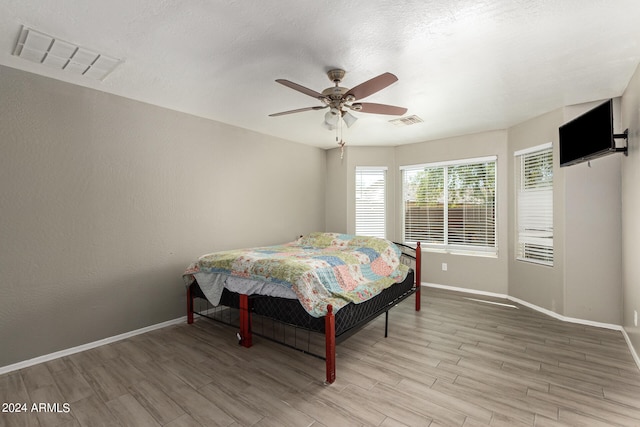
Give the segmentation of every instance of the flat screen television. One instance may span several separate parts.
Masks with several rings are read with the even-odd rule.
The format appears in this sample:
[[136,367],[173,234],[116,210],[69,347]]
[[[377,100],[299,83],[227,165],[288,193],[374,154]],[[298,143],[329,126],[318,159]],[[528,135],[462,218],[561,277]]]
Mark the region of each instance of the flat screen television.
[[609,100],[561,126],[559,130],[559,143],[560,165],[562,167],[580,163],[619,151],[616,147],[613,128],[613,100]]

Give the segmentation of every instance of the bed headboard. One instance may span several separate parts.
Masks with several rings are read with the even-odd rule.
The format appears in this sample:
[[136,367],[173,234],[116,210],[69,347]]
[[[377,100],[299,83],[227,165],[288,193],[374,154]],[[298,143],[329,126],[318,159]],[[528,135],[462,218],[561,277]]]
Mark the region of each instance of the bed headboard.
[[413,269],[415,276],[416,284],[421,284],[421,247],[420,242],[416,242],[416,247],[411,246],[401,243],[393,242],[402,252],[400,259],[401,263],[406,265]]
[[417,257],[416,252],[416,248],[402,243],[393,242],[402,252],[400,260],[401,263],[410,267],[415,271],[416,267],[416,261]]

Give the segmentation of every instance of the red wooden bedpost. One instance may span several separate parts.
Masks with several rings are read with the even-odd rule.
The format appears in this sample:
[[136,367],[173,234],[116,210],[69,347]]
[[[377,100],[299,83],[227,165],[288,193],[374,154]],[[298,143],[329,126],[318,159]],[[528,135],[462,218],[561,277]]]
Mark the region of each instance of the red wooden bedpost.
[[416,297],[415,310],[420,312],[421,304],[421,250],[421,246],[420,242],[417,242],[416,251],[416,269],[415,273],[416,289]]
[[327,305],[327,313],[325,316],[325,337],[326,341],[325,345],[326,357],[326,382],[330,384],[335,382],[336,376],[335,353],[336,340],[335,337],[335,318],[332,305]]
[[240,344],[244,347],[248,348],[252,346],[251,321],[250,313],[249,300],[248,295],[244,294],[240,294],[240,299],[239,303],[240,307]]
[[194,322],[193,309],[193,297],[191,291],[191,286],[193,285],[189,285],[188,287],[187,285],[187,320],[188,324],[192,324]]

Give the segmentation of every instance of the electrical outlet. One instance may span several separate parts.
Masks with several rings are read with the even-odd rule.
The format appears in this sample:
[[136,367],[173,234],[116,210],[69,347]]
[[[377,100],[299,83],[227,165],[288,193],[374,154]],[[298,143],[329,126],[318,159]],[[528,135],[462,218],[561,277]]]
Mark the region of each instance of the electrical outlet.
[[638,327],[638,314],[637,310],[634,310],[634,326]]
[[448,268],[447,263],[442,263],[442,271],[447,271]]

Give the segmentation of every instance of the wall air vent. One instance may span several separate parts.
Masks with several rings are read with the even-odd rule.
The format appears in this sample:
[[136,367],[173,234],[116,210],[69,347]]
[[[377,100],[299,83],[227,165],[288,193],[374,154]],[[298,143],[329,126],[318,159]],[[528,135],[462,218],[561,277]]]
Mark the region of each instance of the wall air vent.
[[53,37],[24,26],[21,31],[13,53],[14,55],[24,59],[75,74],[83,75],[96,80],[103,80],[121,61],[116,59]]
[[423,120],[417,116],[415,115],[411,115],[413,116],[409,116],[391,120],[389,122],[399,127],[402,126],[407,126],[423,122]]

